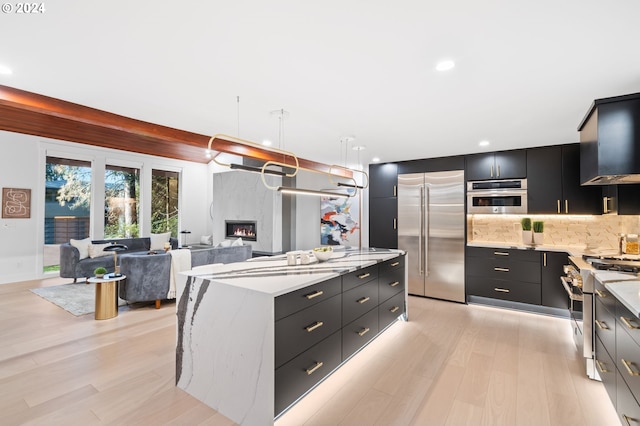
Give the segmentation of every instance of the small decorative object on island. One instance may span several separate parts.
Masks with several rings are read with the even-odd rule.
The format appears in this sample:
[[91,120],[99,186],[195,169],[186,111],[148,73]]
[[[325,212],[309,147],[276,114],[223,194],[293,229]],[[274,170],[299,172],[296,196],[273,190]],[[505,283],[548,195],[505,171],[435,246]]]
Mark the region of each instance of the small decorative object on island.
[[542,221],[534,221],[532,225],[533,225],[533,240],[534,244],[539,245],[543,244],[543,240],[544,222]]
[[522,239],[524,244],[528,245],[532,244],[533,240],[532,231],[532,223],[530,218],[522,218],[521,220],[522,232]]
[[333,253],[333,248],[329,246],[324,246],[326,247],[318,247],[313,249],[313,253],[316,258],[319,262],[323,262],[329,260],[331,257]]
[[94,272],[96,278],[103,278],[106,273],[108,272],[106,268],[102,267],[99,267],[95,269]]

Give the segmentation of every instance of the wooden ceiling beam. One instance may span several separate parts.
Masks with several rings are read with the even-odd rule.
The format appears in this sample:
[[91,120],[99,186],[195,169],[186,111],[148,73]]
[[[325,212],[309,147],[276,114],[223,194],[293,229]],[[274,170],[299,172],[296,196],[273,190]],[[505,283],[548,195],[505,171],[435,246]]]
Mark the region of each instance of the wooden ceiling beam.
[[[26,134],[114,149],[206,164],[211,160],[205,156],[210,136],[195,133],[134,119],[105,111],[42,95],[6,86],[0,85],[0,130]],[[211,150],[238,155],[258,160],[283,162],[289,164],[292,159],[284,160],[282,155],[266,148],[262,149],[256,146],[248,146],[229,140],[215,138],[211,145]],[[352,177],[351,172],[313,161],[299,158],[300,167],[307,170]]]

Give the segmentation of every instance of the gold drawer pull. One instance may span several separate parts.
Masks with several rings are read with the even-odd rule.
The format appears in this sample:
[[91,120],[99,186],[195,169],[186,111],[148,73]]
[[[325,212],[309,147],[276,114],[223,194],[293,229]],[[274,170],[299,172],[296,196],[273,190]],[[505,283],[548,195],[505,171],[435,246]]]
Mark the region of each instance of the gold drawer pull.
[[358,276],[359,279],[363,279],[368,277],[372,274],[368,273],[364,273],[366,274],[362,274]]
[[505,272],[509,272],[509,268],[494,267],[494,271]]
[[509,256],[509,253],[507,252],[500,252],[494,251],[494,255],[507,256]]
[[370,300],[370,297],[363,297],[360,299],[356,301],[360,304],[363,304]]
[[494,288],[494,291],[505,293],[509,293],[510,291],[509,289],[499,288]]
[[604,363],[599,360],[596,360],[596,364],[598,368],[598,370],[602,373],[606,373],[611,372],[604,367],[603,368]]
[[639,329],[640,327],[635,325],[631,323],[632,319],[621,316],[620,318],[623,323],[630,329]]
[[630,376],[640,376],[640,372],[637,372],[632,369],[633,363],[622,358],[621,357],[621,362],[622,362],[627,371]]
[[395,267],[399,265],[401,263],[399,262],[395,262],[390,265],[391,267]]
[[399,281],[395,281],[395,282],[388,284],[392,287],[394,287],[400,284]]
[[398,306],[395,306],[389,310],[391,313],[395,313],[396,312],[400,309]]
[[594,321],[597,327],[601,330],[608,330],[610,329],[606,324],[605,322],[602,322],[598,320],[596,320]]
[[631,421],[636,421],[636,419],[628,416],[624,414],[623,413],[622,417],[624,420],[627,426],[631,426]]
[[604,293],[598,289],[596,289],[595,292],[596,293],[598,297],[602,298],[606,298],[608,294]]
[[318,290],[313,293],[307,294],[304,296],[309,300],[322,295],[325,293],[321,290]]
[[323,366],[323,362],[316,362],[316,363],[313,367],[306,369],[307,376],[308,375],[310,375]]
[[357,332],[357,334],[361,337],[363,336],[370,331],[370,328],[366,327],[361,330],[362,331]]
[[313,324],[306,327],[305,328],[307,332],[311,332],[320,327],[324,325],[325,324],[321,321],[318,321]]

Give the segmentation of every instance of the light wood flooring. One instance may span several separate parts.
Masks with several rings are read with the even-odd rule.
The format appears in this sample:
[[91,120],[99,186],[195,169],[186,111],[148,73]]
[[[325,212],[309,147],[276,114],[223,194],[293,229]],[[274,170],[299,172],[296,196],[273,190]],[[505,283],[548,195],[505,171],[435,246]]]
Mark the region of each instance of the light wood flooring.
[[[531,314],[410,297],[410,321],[395,324],[278,420],[276,426],[304,425],[615,425],[619,423],[602,384],[586,378],[571,337],[568,320]],[[70,280],[56,279],[0,285],[0,425],[77,425],[111,424],[116,425],[229,425],[234,423],[174,386],[175,304],[165,304],[157,311],[152,305],[121,308],[118,318],[96,322],[91,315],[75,317],[29,291],[33,287],[60,284]]]

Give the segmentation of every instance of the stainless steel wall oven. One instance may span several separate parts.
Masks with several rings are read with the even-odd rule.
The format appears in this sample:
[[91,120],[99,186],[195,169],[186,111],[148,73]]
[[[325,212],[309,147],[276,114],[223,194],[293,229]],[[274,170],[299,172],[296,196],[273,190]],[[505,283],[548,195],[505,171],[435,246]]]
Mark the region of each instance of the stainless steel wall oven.
[[467,182],[467,212],[471,214],[522,214],[527,213],[527,179],[515,179],[513,180],[503,180],[471,181]]

